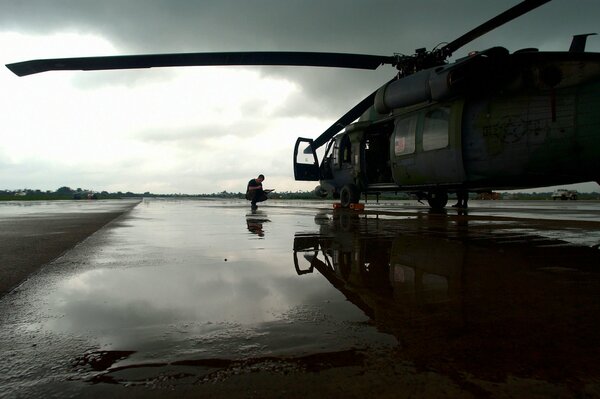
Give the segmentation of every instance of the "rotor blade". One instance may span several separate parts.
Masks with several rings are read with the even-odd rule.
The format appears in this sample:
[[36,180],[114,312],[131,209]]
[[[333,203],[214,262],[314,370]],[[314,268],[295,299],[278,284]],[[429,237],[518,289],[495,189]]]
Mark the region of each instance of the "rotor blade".
[[440,51],[447,56],[449,56],[455,51],[470,42],[490,31],[550,1],[552,0],[525,0],[513,7],[482,24],[456,39],[443,47]]
[[374,104],[374,101],[377,90],[364,99],[345,114],[313,141],[313,147],[315,150],[326,143],[339,132],[363,114],[368,108]]
[[[378,89],[365,98],[340,118],[335,122],[318,137],[313,141],[312,145],[315,150],[325,144],[339,132],[359,117],[374,104],[375,97]],[[396,77],[394,77],[381,87],[383,87],[396,80]]]
[[303,66],[332,67],[363,69],[375,69],[384,64],[393,64],[396,60],[392,56],[334,53],[302,52],[221,52],[219,53],[190,53],[138,55],[45,59],[26,61],[6,65],[15,75],[22,76],[54,70],[101,70],[164,67],[193,66],[240,65]]

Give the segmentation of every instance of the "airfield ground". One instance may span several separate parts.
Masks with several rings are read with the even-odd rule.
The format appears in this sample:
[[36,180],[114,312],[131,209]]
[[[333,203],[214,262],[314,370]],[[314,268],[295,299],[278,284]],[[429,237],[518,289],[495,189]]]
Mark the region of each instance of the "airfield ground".
[[335,212],[329,202],[271,201],[253,213],[244,201],[151,199],[140,202],[114,201],[17,204],[0,204],[0,272],[2,284],[0,294],[0,397],[257,397],[357,397],[600,397],[600,248],[600,202],[473,201],[468,212],[452,209],[437,214],[414,202],[368,204],[365,212]]

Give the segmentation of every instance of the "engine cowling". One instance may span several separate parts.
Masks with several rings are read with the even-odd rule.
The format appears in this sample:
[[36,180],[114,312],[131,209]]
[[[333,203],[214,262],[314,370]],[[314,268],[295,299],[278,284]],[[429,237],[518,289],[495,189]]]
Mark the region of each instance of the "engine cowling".
[[381,114],[387,114],[393,109],[412,105],[428,101],[442,101],[463,93],[468,88],[477,88],[483,83],[495,81],[495,71],[498,67],[499,58],[505,58],[509,55],[508,50],[501,47],[495,47],[459,60],[452,64],[428,68],[389,83],[378,90],[374,102],[376,111]]

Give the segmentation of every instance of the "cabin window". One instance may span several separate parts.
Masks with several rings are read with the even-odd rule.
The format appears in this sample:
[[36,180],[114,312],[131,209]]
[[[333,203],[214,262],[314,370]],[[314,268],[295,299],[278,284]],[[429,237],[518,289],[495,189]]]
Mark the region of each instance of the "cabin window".
[[332,156],[333,154],[333,161],[334,165],[339,166],[340,160],[339,156],[340,148],[340,138],[336,138],[334,142]]
[[425,151],[439,149],[447,147],[449,143],[449,108],[443,107],[428,112],[425,116],[423,130],[423,150]]
[[417,115],[411,117],[397,120],[395,129],[394,152],[396,156],[411,154],[415,152],[415,137],[417,122]]
[[348,135],[344,135],[341,141],[340,146],[340,157],[341,163],[350,163],[352,162],[351,151],[351,143]]

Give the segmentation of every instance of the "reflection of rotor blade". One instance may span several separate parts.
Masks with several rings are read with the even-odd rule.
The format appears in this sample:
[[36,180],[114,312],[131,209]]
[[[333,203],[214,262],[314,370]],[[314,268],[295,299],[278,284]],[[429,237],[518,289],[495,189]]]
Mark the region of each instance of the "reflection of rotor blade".
[[470,42],[490,31],[548,2],[552,0],[526,0],[491,19],[453,41],[439,50],[448,57],[455,51]]
[[337,289],[350,301],[364,312],[369,317],[373,319],[375,318],[375,314],[374,310],[359,294],[348,288],[346,282],[339,276],[335,272],[333,268],[329,266],[319,259],[315,258],[311,266],[315,268]]
[[306,253],[308,254],[304,254],[304,258],[309,262],[313,262],[313,261],[316,257],[316,256],[313,252],[312,254]]
[[383,64],[394,64],[395,57],[385,56],[354,54],[306,52],[222,52],[220,53],[194,53],[139,55],[46,59],[26,61],[6,65],[10,70],[19,76],[55,70],[100,70],[187,66],[247,65],[275,65],[333,67],[363,69],[375,69]]

